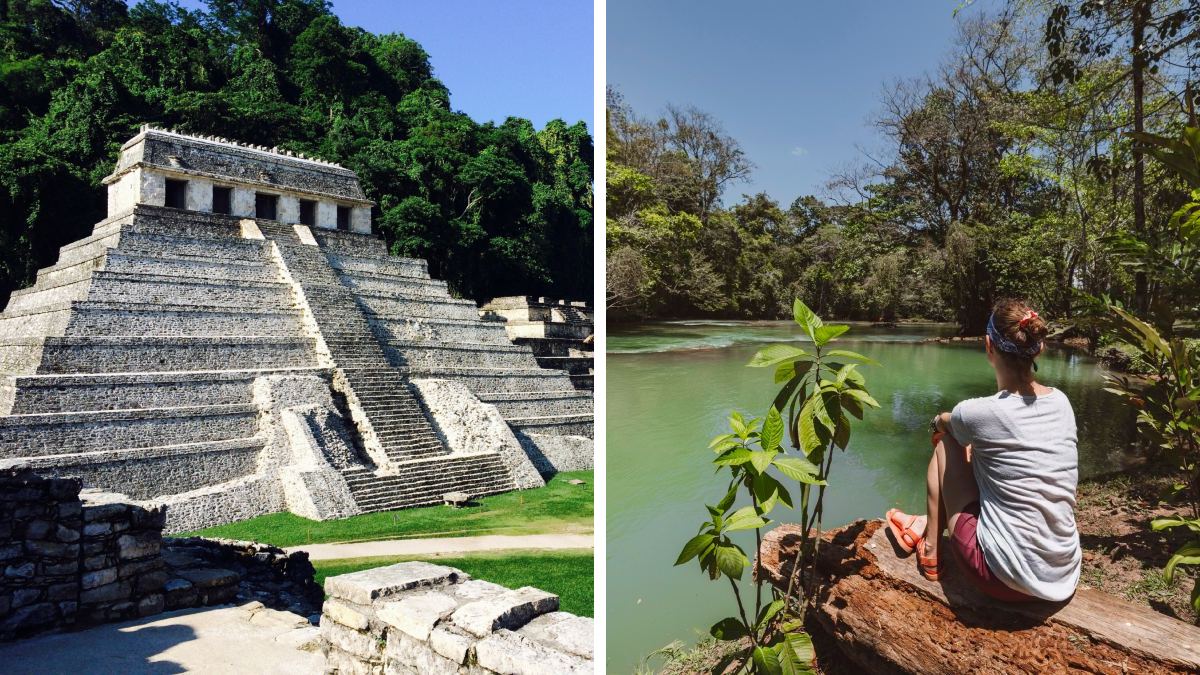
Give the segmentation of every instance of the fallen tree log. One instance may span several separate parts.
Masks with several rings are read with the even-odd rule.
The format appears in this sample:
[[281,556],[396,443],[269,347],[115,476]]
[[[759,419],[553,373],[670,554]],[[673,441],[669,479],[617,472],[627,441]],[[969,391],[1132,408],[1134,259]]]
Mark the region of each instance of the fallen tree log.
[[[825,634],[819,642],[837,645],[836,670],[860,670],[871,673],[1046,673],[1069,672],[1098,673],[1200,673],[1200,628],[1101,592],[1082,588],[1067,602],[1001,603],[979,593],[950,561],[938,583],[922,578],[912,558],[901,558],[881,521],[858,521],[824,535],[819,551],[818,572],[823,582],[817,598],[814,628]],[[786,588],[800,540],[800,527],[783,525],[766,534],[759,554],[764,578],[781,588]]]

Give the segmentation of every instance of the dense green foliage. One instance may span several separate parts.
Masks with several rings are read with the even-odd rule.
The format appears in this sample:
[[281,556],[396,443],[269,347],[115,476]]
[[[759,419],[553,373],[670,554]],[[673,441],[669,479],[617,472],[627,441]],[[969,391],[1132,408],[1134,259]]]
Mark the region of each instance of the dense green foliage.
[[143,122],[304,152],[357,170],[368,196],[378,203],[375,222],[395,254],[427,258],[433,275],[447,280],[458,294],[478,299],[514,293],[590,298],[592,281],[592,140],[584,123],[549,122],[540,132],[526,119],[480,124],[451,108],[448,88],[433,76],[430,58],[418,43],[400,34],[377,35],[342,25],[323,0],[209,0],[206,11],[188,11],[170,3],[146,0],[129,9],[122,0],[0,0],[0,301],[14,288],[30,283],[37,268],[54,263],[58,247],[85,236],[106,211],[101,179],[112,169],[118,148]]
[[[758,351],[748,366],[773,369],[775,384],[782,384],[766,417],[747,419],[736,410],[729,418],[730,432],[716,436],[710,444],[718,472],[728,470],[729,480],[725,495],[716,505],[706,505],[708,519],[701,524],[699,533],[686,542],[675,564],[681,565],[694,559],[712,581],[725,577],[731,585],[739,614],[718,621],[709,631],[713,638],[734,645],[716,672],[742,671],[766,675],[810,673],[815,652],[804,628],[814,606],[817,577],[815,567],[824,505],[835,449],[846,450],[851,436],[851,416],[862,419],[865,408],[879,408],[857,366],[877,363],[858,353],[830,347],[832,342],[850,328],[844,324],[826,324],[798,298],[793,305],[794,319],[812,341],[812,353],[788,344],[775,344]],[[763,584],[767,582],[761,566],[753,572],[754,598],[743,600],[737,581],[751,564],[744,550],[729,537],[732,532],[751,530],[755,533],[755,551],[761,551],[762,534],[777,507],[799,510],[799,552],[785,590],[772,587],[770,603],[763,604]],[[799,493],[794,498],[787,485]],[[750,503],[734,510],[738,502]],[[793,452],[785,450],[785,441]]]
[[[478,505],[460,509],[437,506],[365,514],[344,519],[317,522],[286,512],[267,515],[183,534],[258,541],[284,547],[318,543],[332,543],[410,538],[472,536],[492,534],[591,533],[593,528],[594,498],[593,471],[561,472],[549,480],[546,487],[484,497],[478,500]],[[580,486],[566,482],[573,479],[584,480]]]
[[327,577],[418,559],[461,569],[473,578],[489,581],[512,589],[531,586],[559,595],[561,610],[582,616],[594,616],[594,558],[591,551],[502,551],[500,552],[455,556],[385,557],[319,561],[314,561],[317,582],[323,585]]
[[[959,34],[942,68],[892,86],[883,96],[868,145],[887,148],[863,167],[830,176],[827,193],[782,204],[762,193],[723,206],[720,197],[749,174],[751,168],[738,143],[702,112],[670,109],[661,119],[643,119],[612,91],[608,103],[607,300],[611,318],[708,316],[770,318],[787,316],[792,297],[804,297],[817,312],[848,318],[876,320],[916,317],[956,321],[965,333],[980,334],[993,302],[1003,296],[1022,296],[1054,319],[1067,320],[1094,309],[1085,298],[1107,296],[1143,309],[1175,301],[1172,290],[1115,261],[1109,242],[1128,233],[1157,247],[1173,211],[1186,200],[1187,189],[1175,174],[1148,162],[1130,133],[1144,129],[1175,136],[1191,115],[1200,24],[1200,5],[1147,0],[1071,3],[1014,0],[994,17],[973,6],[961,12]],[[1129,38],[1136,24],[1142,30],[1144,50],[1132,49]]]

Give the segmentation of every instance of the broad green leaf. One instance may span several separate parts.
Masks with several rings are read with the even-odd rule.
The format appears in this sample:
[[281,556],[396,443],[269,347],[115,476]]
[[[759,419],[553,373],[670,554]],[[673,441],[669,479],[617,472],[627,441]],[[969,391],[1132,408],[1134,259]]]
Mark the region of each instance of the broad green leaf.
[[736,580],[740,580],[744,569],[749,563],[747,558],[740,548],[732,544],[718,544],[715,550],[717,567],[724,575]]
[[1191,595],[1191,604],[1194,612],[1200,615],[1200,578],[1197,578],[1194,583],[1193,589]]
[[798,416],[799,425],[799,437],[801,448],[805,455],[811,454],[814,450],[820,446],[820,440],[816,432],[813,405],[813,400],[820,398],[815,396],[809,398],[805,403]]
[[808,352],[788,344],[772,344],[758,351],[747,365],[751,367],[767,367],[787,361],[792,361],[810,356]]
[[739,446],[725,452],[712,461],[719,466],[741,465],[751,460],[752,453],[755,452]]
[[844,392],[844,395],[848,396],[864,404],[874,408],[880,408],[878,402],[865,391],[857,389],[849,389]]
[[806,459],[795,456],[786,456],[776,458],[773,464],[785,476],[795,481],[816,485],[826,484],[818,478],[820,470],[815,464]]
[[778,656],[774,649],[769,647],[758,646],[754,648],[752,658],[758,675],[781,675],[780,665]]
[[1185,526],[1193,531],[1200,532],[1200,519],[1186,519],[1179,516],[1153,519],[1151,523],[1152,530],[1159,531],[1180,526]]
[[809,308],[801,300],[795,299],[793,306],[793,314],[795,322],[799,325],[804,328],[809,337],[814,339],[814,331],[822,325],[821,319]]
[[784,600],[780,599],[772,602],[762,608],[756,618],[755,628],[760,631],[777,615],[783,610],[787,603]]
[[778,410],[773,406],[766,415],[760,437],[761,448],[768,451],[774,450],[781,445],[784,435],[785,430],[783,420]]
[[757,500],[760,515],[765,515],[771,511],[779,497],[779,492],[783,486],[772,476],[767,473],[761,473],[754,478],[751,486],[756,502]]
[[770,451],[751,451],[750,462],[757,473],[761,473],[769,467],[773,459],[778,453],[774,450]]
[[685,544],[675,563],[676,566],[683,564],[696,557],[713,542],[713,535],[702,534],[694,537]]
[[746,506],[736,511],[728,517],[725,524],[724,531],[727,532],[750,529],[756,529],[766,525],[768,523],[757,514],[753,506]]
[[710,629],[710,633],[714,638],[724,641],[738,640],[749,635],[747,628],[739,619],[732,617],[727,617],[714,624]]
[[844,324],[828,324],[815,328],[813,332],[813,338],[815,343],[819,346],[823,346],[844,333],[849,329],[849,326]]
[[843,450],[847,448],[850,439],[851,431],[851,427],[848,421],[843,418],[837,425],[834,436],[834,441],[835,445]]
[[847,379],[857,368],[858,364],[851,363],[843,365],[837,372],[836,383],[839,385],[843,385]]
[[873,365],[880,365],[878,361],[852,351],[836,349],[824,353],[826,357],[835,359],[855,361],[862,364]]
[[1200,565],[1200,541],[1190,541],[1177,550],[1171,557],[1164,569],[1164,577],[1170,583],[1173,579],[1174,571],[1176,566],[1181,565]]
[[861,404],[853,398],[848,396],[842,398],[841,405],[859,420],[863,420],[863,410]]
[[780,660],[782,669],[785,674],[813,674],[812,665],[815,655],[810,638],[807,633],[799,631],[785,633],[783,642],[779,645]]
[[726,434],[722,434],[715,437],[710,441],[709,446],[710,448],[714,448],[727,441],[731,441],[735,438],[735,434],[727,433]]
[[741,443],[731,439],[727,439],[714,446],[711,447],[715,453],[720,454],[730,449],[741,447]]

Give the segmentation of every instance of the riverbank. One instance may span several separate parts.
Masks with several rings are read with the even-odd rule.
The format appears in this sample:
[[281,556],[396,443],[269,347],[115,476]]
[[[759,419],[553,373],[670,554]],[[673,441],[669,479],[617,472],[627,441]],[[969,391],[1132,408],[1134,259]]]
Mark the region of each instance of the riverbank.
[[[1145,469],[1091,478],[1080,483],[1076,516],[1084,552],[1079,588],[1098,590],[1194,625],[1200,625],[1200,617],[1191,608],[1189,600],[1195,574],[1185,567],[1177,568],[1175,583],[1167,584],[1161,573],[1167,560],[1189,535],[1186,531],[1153,532],[1148,525],[1152,519],[1176,514],[1180,510],[1160,499],[1174,480],[1170,475]],[[694,646],[675,643],[665,647],[647,659],[646,670],[671,675],[711,672],[732,649],[730,645],[706,637]]]

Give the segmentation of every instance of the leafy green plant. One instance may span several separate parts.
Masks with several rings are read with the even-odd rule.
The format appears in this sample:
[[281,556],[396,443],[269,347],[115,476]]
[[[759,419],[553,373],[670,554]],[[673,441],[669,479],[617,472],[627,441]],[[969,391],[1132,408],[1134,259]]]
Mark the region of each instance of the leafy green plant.
[[[1200,566],[1200,518],[1185,519],[1177,516],[1172,518],[1159,518],[1153,520],[1151,526],[1154,531],[1161,531],[1178,527],[1187,527],[1195,536],[1180,547],[1168,561],[1164,569],[1164,577],[1168,583],[1172,583],[1177,565]],[[1195,612],[1200,613],[1200,578],[1196,578],[1194,583],[1190,599],[1192,608]]]
[[[728,471],[729,481],[724,496],[714,505],[706,505],[708,516],[696,535],[685,544],[675,564],[680,566],[694,559],[711,580],[728,580],[739,612],[715,623],[709,631],[716,639],[738,644],[727,657],[726,665],[736,662],[749,672],[764,674],[810,672],[814,652],[803,623],[810,605],[799,597],[813,598],[816,578],[813,568],[818,547],[824,499],[835,448],[846,449],[851,435],[850,415],[862,420],[864,408],[879,406],[866,390],[865,380],[857,367],[876,362],[860,354],[828,346],[850,328],[843,324],[826,324],[799,299],[793,305],[794,318],[812,341],[812,352],[792,345],[774,344],[758,352],[748,365],[761,368],[774,367],[774,383],[782,385],[764,418],[748,418],[736,411],[729,416],[730,432],[715,437],[709,445],[716,455],[712,462],[719,471]],[[798,508],[803,539],[785,592],[771,587],[771,601],[764,605],[762,569],[755,569],[752,612],[738,582],[752,562],[730,535],[740,531],[754,531],[756,553],[761,547],[763,531],[774,522],[768,517],[779,507]]]
[[[1200,393],[1200,346],[1183,338],[1164,339],[1154,327],[1120,308],[1111,308],[1121,321],[1120,336],[1137,351],[1141,360],[1150,365],[1152,373],[1147,377],[1108,374],[1106,391],[1122,396],[1137,409],[1137,425],[1143,439],[1156,455],[1172,463],[1181,473],[1183,480],[1174,486],[1174,493],[1189,505],[1192,517],[1188,519],[1180,517],[1155,519],[1150,526],[1156,531],[1185,526],[1195,532],[1200,532]],[[1185,543],[1171,558],[1163,572],[1170,582],[1178,565],[1200,565],[1200,538]],[[1193,607],[1200,613],[1200,579],[1191,596]]]

